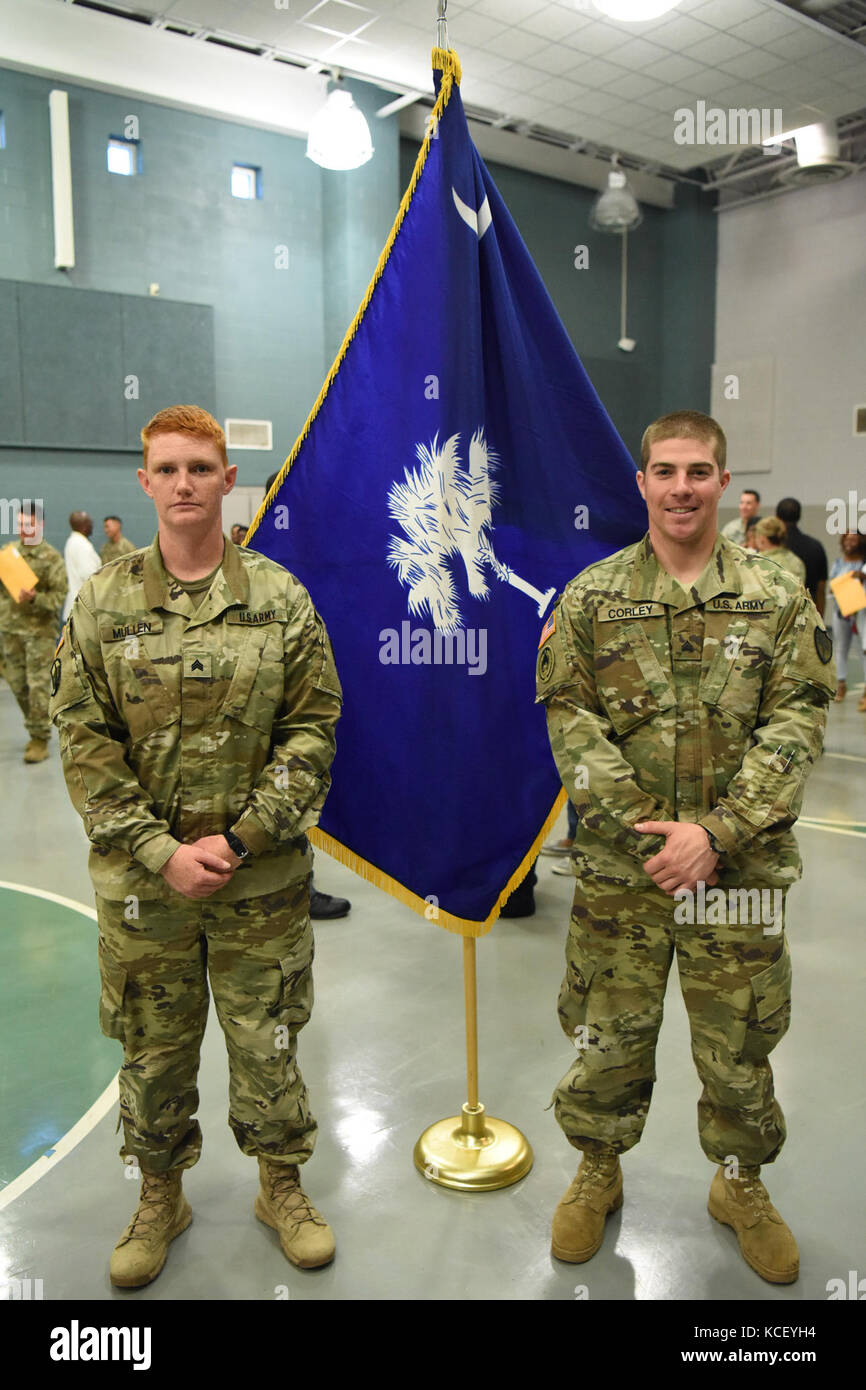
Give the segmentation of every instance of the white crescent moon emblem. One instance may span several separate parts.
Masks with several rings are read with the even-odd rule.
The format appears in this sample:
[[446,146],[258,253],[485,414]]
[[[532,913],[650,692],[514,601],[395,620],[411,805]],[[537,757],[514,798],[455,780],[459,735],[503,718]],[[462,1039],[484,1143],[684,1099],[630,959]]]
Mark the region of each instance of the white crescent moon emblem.
[[459,215],[473,231],[481,239],[493,221],[490,210],[487,196],[477,212],[464,203],[452,186],[452,192],[455,205]]

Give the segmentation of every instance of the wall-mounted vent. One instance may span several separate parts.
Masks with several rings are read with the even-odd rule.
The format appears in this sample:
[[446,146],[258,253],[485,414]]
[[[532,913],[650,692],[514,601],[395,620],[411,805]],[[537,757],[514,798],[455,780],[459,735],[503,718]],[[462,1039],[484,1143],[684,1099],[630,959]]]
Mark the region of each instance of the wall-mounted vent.
[[866,436],[866,405],[857,405],[854,409],[854,425],[853,432],[855,436]]
[[226,444],[228,448],[263,450],[273,449],[272,434],[272,422],[267,420],[227,419],[225,423]]

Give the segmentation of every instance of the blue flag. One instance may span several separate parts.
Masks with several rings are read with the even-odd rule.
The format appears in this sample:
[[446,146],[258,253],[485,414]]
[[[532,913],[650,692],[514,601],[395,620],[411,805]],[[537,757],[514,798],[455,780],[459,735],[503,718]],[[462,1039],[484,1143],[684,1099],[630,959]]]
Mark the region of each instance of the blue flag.
[[304,429],[250,530],[249,542],[302,580],[328,627],[344,692],[332,786],[315,840],[359,872],[450,930],[477,937],[489,929],[507,895],[525,874],[564,800],[548,742],[544,707],[534,703],[536,655],[543,623],[559,590],[583,567],[644,535],[647,515],[634,481],[635,468],[580,363],[517,229],[471,141],[459,93],[459,65],[453,52],[435,49],[437,96],[429,131],[375,275]]

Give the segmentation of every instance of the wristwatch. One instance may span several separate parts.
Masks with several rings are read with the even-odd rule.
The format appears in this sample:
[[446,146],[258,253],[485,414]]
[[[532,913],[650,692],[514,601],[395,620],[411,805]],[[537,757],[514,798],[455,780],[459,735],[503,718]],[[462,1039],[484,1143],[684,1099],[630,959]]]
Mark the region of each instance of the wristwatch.
[[716,855],[720,856],[724,854],[724,849],[713,834],[706,827],[702,827],[705,831],[708,837],[709,845],[711,849]]
[[240,838],[234,834],[231,830],[227,830],[223,835],[233,853],[242,860],[250,856],[250,851]]

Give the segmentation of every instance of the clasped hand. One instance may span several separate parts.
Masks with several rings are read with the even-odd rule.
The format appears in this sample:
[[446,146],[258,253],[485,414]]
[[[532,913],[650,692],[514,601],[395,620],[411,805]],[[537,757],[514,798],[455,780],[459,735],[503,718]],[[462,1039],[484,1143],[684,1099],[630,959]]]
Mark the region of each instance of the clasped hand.
[[189,898],[204,898],[209,896],[227,883],[241,861],[230,848],[224,835],[206,836],[189,845],[181,845],[159,871],[174,890]]
[[642,865],[644,870],[661,890],[671,896],[684,891],[694,891],[698,882],[703,881],[710,885],[718,883],[718,875],[715,871],[720,857],[710,848],[707,832],[699,825],[683,821],[665,822],[641,821],[632,828],[640,833],[665,835],[665,847]]

